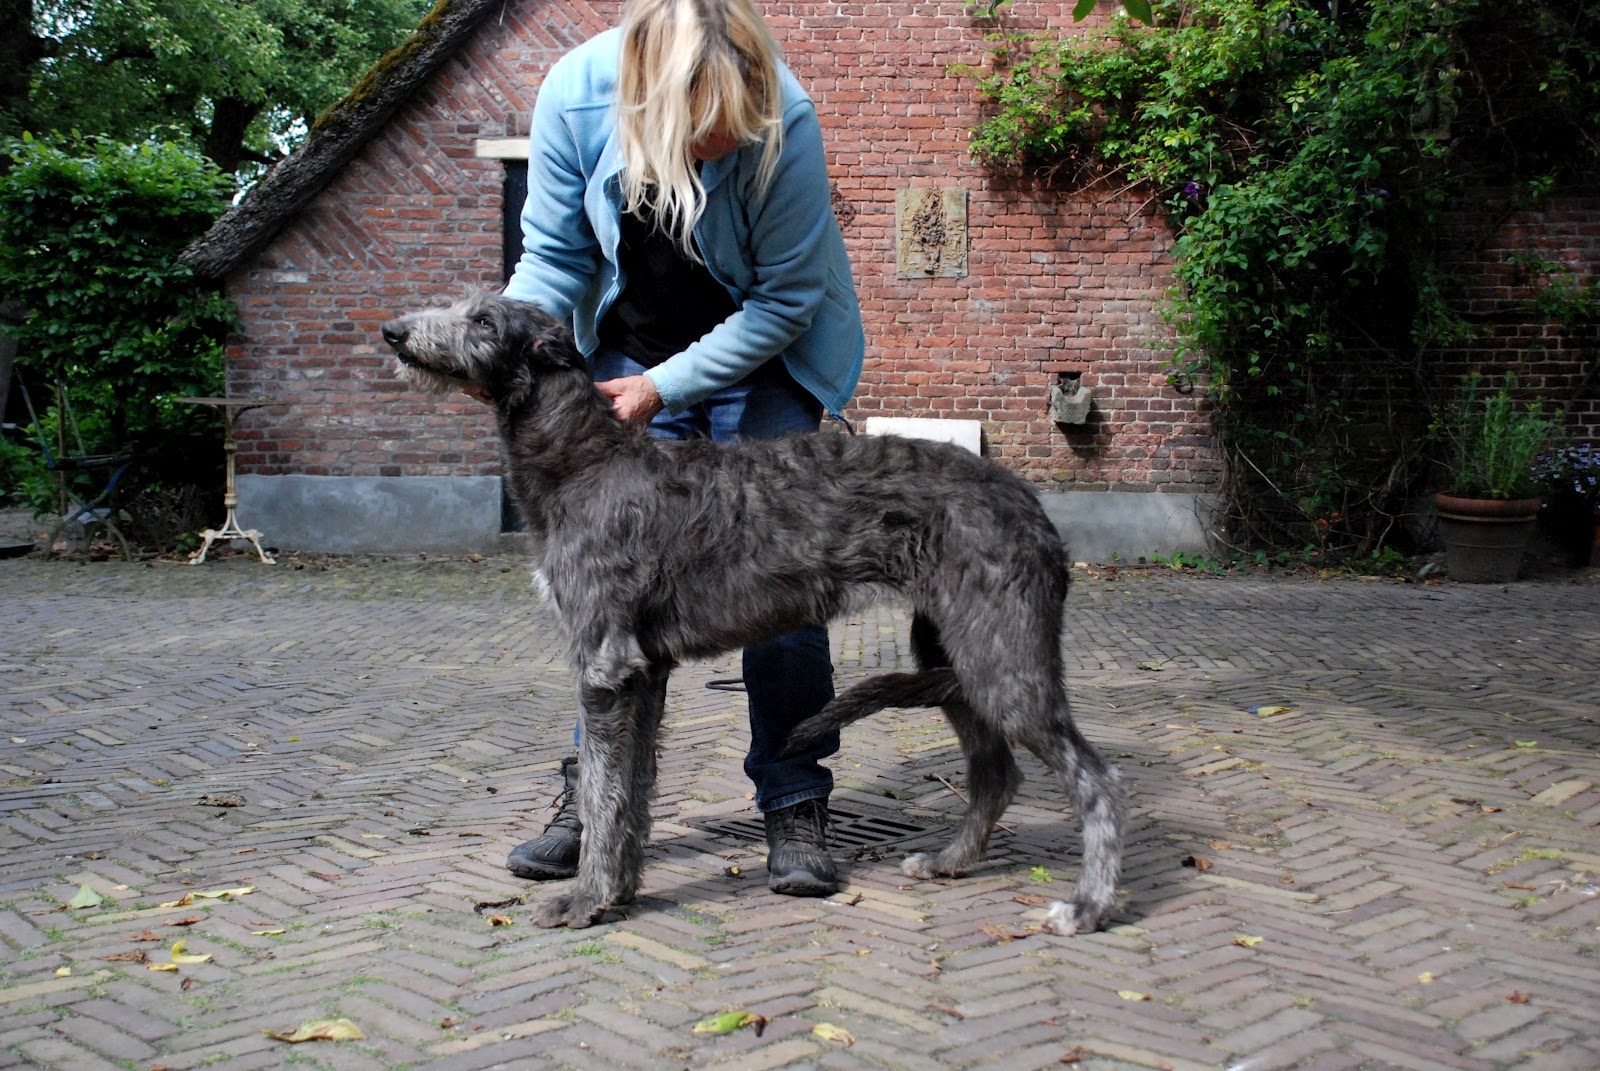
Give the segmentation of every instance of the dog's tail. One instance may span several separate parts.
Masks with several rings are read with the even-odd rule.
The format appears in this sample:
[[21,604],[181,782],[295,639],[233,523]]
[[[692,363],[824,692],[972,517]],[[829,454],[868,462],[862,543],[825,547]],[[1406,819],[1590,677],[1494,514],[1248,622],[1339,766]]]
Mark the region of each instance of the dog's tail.
[[887,673],[870,678],[848,689],[828,703],[821,711],[795,728],[790,734],[783,757],[790,757],[810,749],[825,735],[887,708],[939,707],[962,696],[959,684],[953,669],[938,668],[912,673]]

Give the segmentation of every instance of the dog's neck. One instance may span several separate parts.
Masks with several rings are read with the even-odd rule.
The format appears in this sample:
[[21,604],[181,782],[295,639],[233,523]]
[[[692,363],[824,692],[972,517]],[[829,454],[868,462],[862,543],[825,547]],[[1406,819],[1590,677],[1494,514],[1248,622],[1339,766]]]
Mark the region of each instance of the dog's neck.
[[597,390],[586,367],[542,371],[534,381],[508,396],[496,399],[499,429],[509,461],[509,480],[526,525],[541,530],[545,527],[544,519],[560,488],[595,467],[658,448],[659,443],[642,428],[625,423],[613,413],[609,400]]

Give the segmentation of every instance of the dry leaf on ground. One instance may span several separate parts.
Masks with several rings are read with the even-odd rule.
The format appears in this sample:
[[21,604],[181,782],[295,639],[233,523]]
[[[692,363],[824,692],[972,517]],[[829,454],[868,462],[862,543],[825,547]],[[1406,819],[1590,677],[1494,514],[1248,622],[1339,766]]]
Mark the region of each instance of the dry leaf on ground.
[[99,906],[103,903],[104,897],[96,892],[85,883],[79,887],[77,892],[67,904],[67,908],[82,909]]
[[812,1027],[812,1034],[824,1040],[837,1042],[846,1046],[853,1046],[855,1039],[849,1031],[829,1023],[819,1023]]
[[363,1040],[367,1035],[350,1019],[336,1019],[310,1022],[302,1024],[294,1030],[286,1032],[262,1031],[266,1035],[275,1039],[287,1042],[296,1043],[318,1040]]

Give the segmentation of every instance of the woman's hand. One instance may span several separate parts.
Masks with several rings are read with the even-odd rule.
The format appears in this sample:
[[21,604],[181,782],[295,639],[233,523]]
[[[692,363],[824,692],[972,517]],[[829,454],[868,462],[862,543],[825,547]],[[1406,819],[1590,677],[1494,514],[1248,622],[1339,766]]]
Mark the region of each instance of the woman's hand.
[[664,405],[652,381],[647,376],[639,375],[599,382],[595,385],[610,401],[614,412],[621,420],[639,425],[646,425],[663,409]]

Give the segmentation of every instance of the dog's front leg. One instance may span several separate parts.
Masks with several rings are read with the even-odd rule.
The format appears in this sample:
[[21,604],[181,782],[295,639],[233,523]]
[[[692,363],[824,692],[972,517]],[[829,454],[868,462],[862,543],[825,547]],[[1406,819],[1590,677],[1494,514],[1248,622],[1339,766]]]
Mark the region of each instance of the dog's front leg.
[[584,830],[578,872],[573,887],[541,904],[534,917],[539,926],[584,928],[598,921],[609,908],[631,901],[638,888],[648,827],[648,805],[654,786],[654,750],[666,679],[665,671],[656,672],[640,659],[599,659],[579,669],[580,724],[578,814]]

